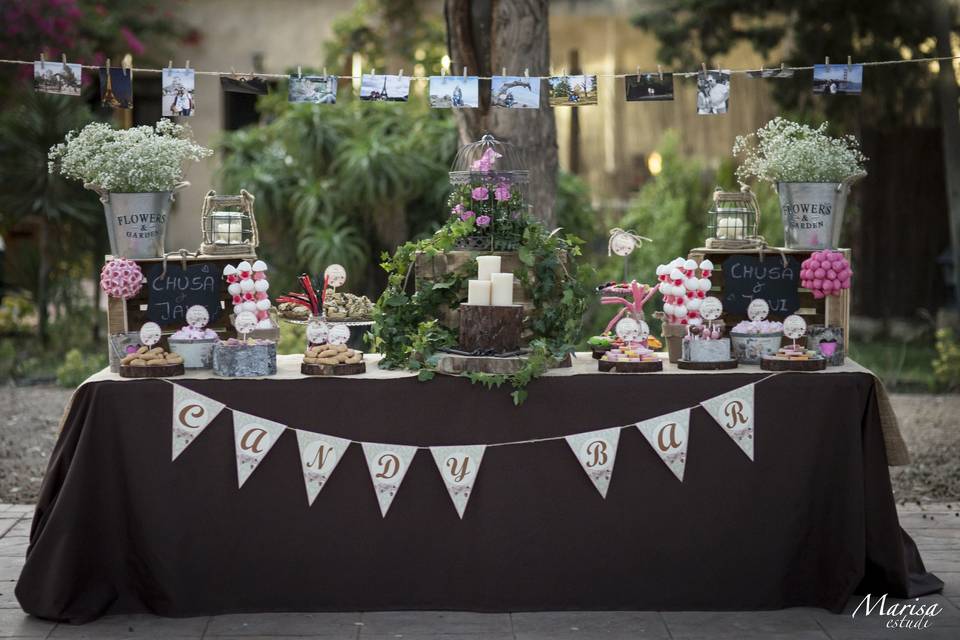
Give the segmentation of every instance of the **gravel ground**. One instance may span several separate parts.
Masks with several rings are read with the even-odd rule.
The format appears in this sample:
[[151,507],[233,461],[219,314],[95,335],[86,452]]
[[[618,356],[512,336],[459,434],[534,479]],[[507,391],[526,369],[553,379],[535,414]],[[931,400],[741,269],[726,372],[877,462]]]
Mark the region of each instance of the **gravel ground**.
[[[960,395],[892,394],[892,402],[901,422],[901,428],[914,462],[908,467],[890,468],[897,502],[927,502],[960,501]],[[0,386],[0,473],[0,502],[35,504],[48,459],[56,440],[60,418],[70,396],[70,391],[50,386],[17,387]]]

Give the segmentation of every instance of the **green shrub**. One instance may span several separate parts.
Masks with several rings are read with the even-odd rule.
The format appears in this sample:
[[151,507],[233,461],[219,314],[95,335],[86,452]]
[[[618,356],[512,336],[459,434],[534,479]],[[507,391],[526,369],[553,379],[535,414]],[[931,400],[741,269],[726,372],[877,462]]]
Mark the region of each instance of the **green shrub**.
[[15,344],[11,339],[0,340],[0,381],[5,381],[12,378],[16,369],[17,355]]
[[78,349],[71,349],[65,356],[63,364],[56,370],[57,381],[60,386],[71,388],[78,386],[88,377],[107,366],[106,355],[86,355]]
[[294,325],[287,322],[280,322],[280,338],[277,345],[277,355],[302,354],[306,346],[306,327],[303,325]]
[[954,391],[960,389],[960,341],[951,329],[944,328],[937,331],[936,338],[936,357],[932,363],[935,381],[938,387],[943,390]]

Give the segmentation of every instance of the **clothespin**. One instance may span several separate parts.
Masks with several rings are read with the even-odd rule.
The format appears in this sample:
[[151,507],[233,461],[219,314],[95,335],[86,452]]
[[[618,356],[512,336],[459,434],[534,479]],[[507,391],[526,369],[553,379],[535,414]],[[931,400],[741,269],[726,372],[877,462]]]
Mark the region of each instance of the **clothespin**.
[[173,62],[174,61],[170,60],[168,62],[168,68],[171,69],[173,68]]
[[403,77],[404,70],[401,68],[398,73],[397,75],[398,79]]
[[190,69],[190,61],[188,58],[185,62],[185,69]]
[[328,77],[328,74],[327,67],[324,66],[323,69],[323,75],[324,77]]
[[524,76],[527,78],[529,78],[529,70],[530,69],[526,68],[524,70]]
[[703,75],[706,75],[707,73],[707,69],[705,63],[706,62],[701,62],[701,70]]
[[106,58],[105,65],[106,73],[109,77],[110,74],[111,60],[110,58]]
[[463,78],[466,80],[468,71],[466,66],[464,66],[463,69]]
[[508,75],[507,74],[506,67],[502,67],[502,71],[501,75],[504,76]]
[[852,64],[852,56],[848,55],[847,58],[847,67],[848,71],[849,71]]
[[374,68],[372,68],[370,74],[371,76],[375,76],[376,74],[376,69]]
[[781,72],[785,71],[785,63],[781,62],[780,68]]
[[41,69],[44,69],[46,60],[45,59],[45,53],[41,52],[40,55]]
[[441,77],[445,77],[446,75],[446,70],[442,65],[441,67]]
[[62,63],[64,66],[65,68],[67,65],[67,57],[65,53],[62,53],[61,58]]
[[639,78],[641,74],[641,70],[640,65],[637,65],[636,70],[636,74],[638,78]]
[[825,67],[828,72],[829,70],[830,64],[830,60],[829,56],[825,56]]
[[124,71],[124,75],[130,75],[132,78],[132,56],[128,53],[122,58],[121,63],[121,67]]
[[657,69],[660,81],[661,80],[662,82],[663,78],[663,74],[661,65],[657,65]]
[[298,79],[302,79],[302,66],[300,65],[298,65],[297,70]]

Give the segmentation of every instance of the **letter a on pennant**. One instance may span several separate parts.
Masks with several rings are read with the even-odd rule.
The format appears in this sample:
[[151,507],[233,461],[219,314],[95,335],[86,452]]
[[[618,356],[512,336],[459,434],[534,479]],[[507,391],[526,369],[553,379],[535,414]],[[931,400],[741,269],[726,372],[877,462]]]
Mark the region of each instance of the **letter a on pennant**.
[[586,473],[603,498],[605,498],[611,479],[614,467],[621,428],[617,427],[608,429],[586,433],[571,435],[565,438]]
[[308,504],[312,506],[316,497],[327,481],[348,447],[351,441],[349,440],[312,432],[296,429],[296,433],[300,455],[301,464],[307,493]]
[[682,481],[684,475],[689,434],[689,422],[690,408],[675,412],[637,423],[637,427],[669,469]]
[[754,460],[754,383],[704,401],[700,404],[734,441],[750,459]]
[[285,425],[233,410],[235,439],[235,449],[239,488],[243,485],[259,464],[271,449],[286,428]]
[[385,517],[417,450],[417,447],[363,442],[362,446],[376,494],[382,516]]
[[225,405],[179,385],[173,383],[172,422],[172,460],[176,459],[185,449],[213,420],[223,409]]
[[486,447],[485,445],[473,445],[471,446],[445,446],[429,447],[432,455],[459,516],[462,519],[472,491]]

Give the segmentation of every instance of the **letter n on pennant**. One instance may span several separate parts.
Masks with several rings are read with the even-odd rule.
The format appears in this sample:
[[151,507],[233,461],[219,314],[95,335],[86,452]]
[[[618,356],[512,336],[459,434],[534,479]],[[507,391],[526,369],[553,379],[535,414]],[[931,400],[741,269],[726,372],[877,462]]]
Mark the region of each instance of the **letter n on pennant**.
[[173,383],[172,418],[172,461],[176,459],[213,420],[223,409],[225,405],[179,385]]
[[296,429],[296,433],[308,502],[311,507],[315,499],[333,472],[351,442],[350,440],[335,437],[313,432]]
[[750,459],[754,460],[754,437],[755,433],[754,414],[754,383],[704,401],[700,404]]

